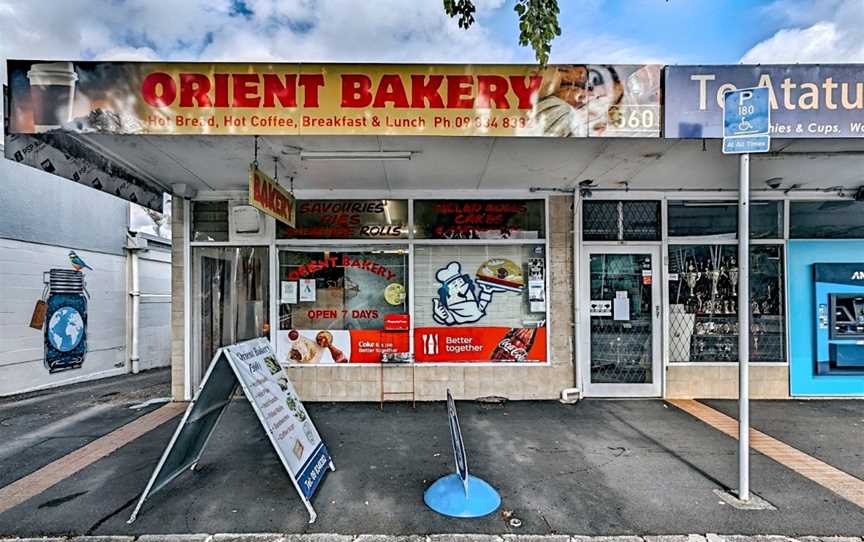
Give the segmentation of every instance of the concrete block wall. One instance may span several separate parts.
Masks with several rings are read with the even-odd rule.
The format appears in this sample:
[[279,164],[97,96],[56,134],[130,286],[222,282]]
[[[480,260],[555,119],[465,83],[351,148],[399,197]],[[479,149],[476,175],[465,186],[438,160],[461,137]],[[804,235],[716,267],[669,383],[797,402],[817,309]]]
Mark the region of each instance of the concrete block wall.
[[186,238],[186,232],[184,214],[184,199],[175,196],[171,201],[172,209],[172,237],[171,260],[171,388],[172,398],[177,401],[184,401],[185,364],[184,360],[185,350],[184,332],[185,328],[185,309],[184,268],[186,263],[184,259],[184,246]]
[[[736,399],[738,395],[738,365],[699,365],[692,365],[667,366],[666,397],[673,399],[707,398],[718,399]],[[750,393],[752,399],[789,399],[789,374],[788,365],[768,365],[750,364]]]
[[[558,364],[538,366],[512,366],[431,365],[417,364],[414,369],[416,400],[421,401],[436,401],[445,399],[447,388],[458,399],[472,399],[492,395],[505,397],[512,400],[553,399],[558,397],[561,389],[572,386],[572,366],[568,364]],[[288,374],[302,400],[307,401],[378,401],[380,397],[380,366],[349,365],[345,366],[294,366],[287,369]],[[411,367],[385,367],[384,372],[384,385],[387,392],[410,391],[411,381]]]

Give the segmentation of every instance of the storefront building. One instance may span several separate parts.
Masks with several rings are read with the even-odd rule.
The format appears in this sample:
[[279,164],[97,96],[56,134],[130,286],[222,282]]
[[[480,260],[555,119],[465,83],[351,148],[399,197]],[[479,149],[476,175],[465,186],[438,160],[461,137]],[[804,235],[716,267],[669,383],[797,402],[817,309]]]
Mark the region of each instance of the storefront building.
[[[10,107],[7,156],[39,140],[77,160],[61,175],[156,207],[161,190],[173,192],[172,384],[175,398],[191,398],[217,348],[252,337],[268,337],[304,401],[378,401],[385,390],[392,398],[442,399],[449,388],[457,398],[553,399],[565,394],[601,397],[736,397],[738,310],[751,311],[751,394],[763,398],[864,394],[864,206],[861,175],[864,150],[864,70],[861,66],[773,67],[550,66],[226,65],[10,62]],[[751,218],[750,307],[737,305],[737,161],[720,153],[718,96],[731,84],[739,88],[761,84],[775,90],[774,153],[754,158]],[[45,108],[45,86],[62,96],[68,110]],[[23,160],[39,168],[38,155]]]

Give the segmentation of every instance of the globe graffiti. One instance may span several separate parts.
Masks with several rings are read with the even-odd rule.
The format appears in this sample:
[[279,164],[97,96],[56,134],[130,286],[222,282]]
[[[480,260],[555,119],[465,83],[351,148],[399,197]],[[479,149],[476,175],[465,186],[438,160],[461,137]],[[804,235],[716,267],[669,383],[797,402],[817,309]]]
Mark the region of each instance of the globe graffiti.
[[84,326],[84,322],[79,312],[71,307],[62,307],[53,314],[48,325],[48,336],[52,346],[56,349],[62,352],[67,352],[73,350],[80,342],[83,334]]

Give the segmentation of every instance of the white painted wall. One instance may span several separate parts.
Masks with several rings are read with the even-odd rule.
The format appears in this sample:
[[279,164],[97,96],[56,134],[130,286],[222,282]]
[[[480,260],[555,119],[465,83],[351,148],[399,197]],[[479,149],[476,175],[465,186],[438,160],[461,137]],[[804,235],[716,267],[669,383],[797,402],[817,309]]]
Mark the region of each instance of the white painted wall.
[[[124,374],[130,370],[128,359],[129,326],[127,322],[131,305],[129,293],[129,267],[125,248],[130,219],[130,204],[119,198],[0,157],[0,324],[0,396],[42,389],[79,381]],[[88,305],[88,353],[81,368],[49,374],[44,365],[44,332],[28,326],[36,301],[41,297],[43,289],[42,274],[52,268],[69,269],[68,251],[75,250],[94,270],[85,272],[90,298]],[[139,353],[141,370],[170,365],[170,298],[141,300]],[[140,290],[145,293],[171,293],[170,246],[154,238],[150,250],[139,253]]]
[[[77,253],[94,271],[85,270],[87,288],[89,292],[87,333],[88,353],[81,368],[50,374],[44,365],[44,332],[28,327],[36,301],[41,298],[43,287],[43,272],[53,268],[69,268],[68,248],[0,238],[0,396],[46,388],[91,379],[127,373],[126,325],[127,297],[127,278],[125,256],[75,249]],[[171,322],[166,313],[165,320],[166,329]]]

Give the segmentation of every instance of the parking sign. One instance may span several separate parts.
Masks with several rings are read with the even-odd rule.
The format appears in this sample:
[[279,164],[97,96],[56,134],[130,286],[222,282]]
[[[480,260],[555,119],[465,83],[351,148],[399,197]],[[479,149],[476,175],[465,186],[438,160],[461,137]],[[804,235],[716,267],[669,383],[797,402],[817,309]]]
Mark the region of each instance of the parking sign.
[[725,94],[724,101],[724,129],[723,154],[761,153],[770,152],[770,113],[769,90],[766,86],[753,88],[733,90]]

